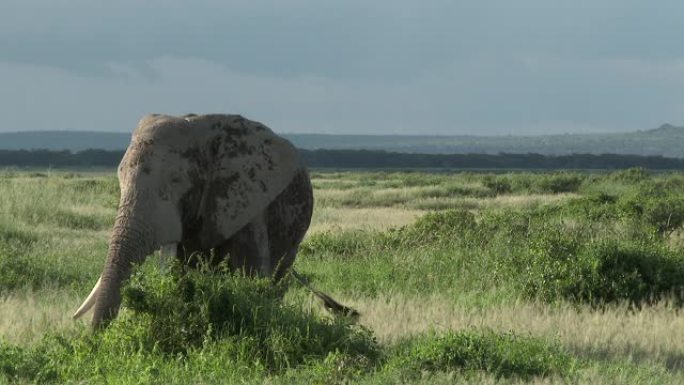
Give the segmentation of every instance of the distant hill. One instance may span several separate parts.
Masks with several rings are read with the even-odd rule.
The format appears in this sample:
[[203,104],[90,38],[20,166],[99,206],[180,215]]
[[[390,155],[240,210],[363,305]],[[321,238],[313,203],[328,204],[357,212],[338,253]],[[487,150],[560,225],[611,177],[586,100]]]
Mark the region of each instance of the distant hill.
[[14,132],[4,133],[0,132],[0,149],[5,150],[20,150],[43,149],[55,151],[65,150],[76,151],[82,151],[88,149],[119,150],[126,149],[130,141],[131,133],[109,133],[78,131],[31,131],[29,132]]
[[[320,149],[355,149],[378,150],[393,152],[435,154],[460,154],[473,153],[488,154],[511,153],[533,153],[547,155],[564,155],[576,153],[595,154],[622,154],[684,158],[684,127],[679,127],[668,124],[664,124],[658,128],[626,133],[604,134],[580,134],[521,136],[417,136],[395,135],[337,135],[315,134],[283,134],[299,148],[311,150]],[[58,131],[0,133],[0,149],[14,150],[21,149],[40,149],[81,151],[87,149],[121,150],[126,148],[130,139],[130,133],[110,133]]]

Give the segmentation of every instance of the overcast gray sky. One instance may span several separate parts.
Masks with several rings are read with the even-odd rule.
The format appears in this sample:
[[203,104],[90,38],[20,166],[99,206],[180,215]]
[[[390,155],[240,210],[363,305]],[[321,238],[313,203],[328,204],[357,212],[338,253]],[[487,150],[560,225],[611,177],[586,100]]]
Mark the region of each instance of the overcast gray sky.
[[652,128],[666,122],[684,125],[684,1],[583,0],[567,1],[541,0],[421,0],[246,0],[242,1],[118,0],[1,0],[0,15],[0,131],[61,130],[131,131],[140,117],[146,113],[231,112],[264,122],[278,132],[398,134],[512,134],[610,132]]

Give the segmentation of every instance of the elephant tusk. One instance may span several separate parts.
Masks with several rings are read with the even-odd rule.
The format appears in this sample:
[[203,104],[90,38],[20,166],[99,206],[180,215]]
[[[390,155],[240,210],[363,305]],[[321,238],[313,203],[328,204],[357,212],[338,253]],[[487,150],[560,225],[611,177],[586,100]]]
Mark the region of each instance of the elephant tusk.
[[101,276],[97,281],[95,285],[88,296],[79,308],[73,315],[73,319],[75,320],[79,318],[89,311],[95,304],[96,300],[96,294],[98,293],[101,283]]

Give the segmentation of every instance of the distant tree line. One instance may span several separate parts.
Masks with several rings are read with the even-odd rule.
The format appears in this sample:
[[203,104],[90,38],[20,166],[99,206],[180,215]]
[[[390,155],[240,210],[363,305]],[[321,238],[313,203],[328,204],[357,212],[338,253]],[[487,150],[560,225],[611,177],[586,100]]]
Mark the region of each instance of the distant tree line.
[[[510,154],[504,153],[496,155],[484,154],[418,154],[363,150],[300,150],[307,164],[314,168],[365,169],[437,169],[441,168],[446,169],[621,169],[635,167],[664,170],[684,169],[684,159],[655,156],[622,155],[612,154],[595,155],[589,154],[576,154],[560,156],[551,156],[536,154]],[[123,156],[124,151],[88,150],[79,152],[39,150],[0,150],[0,167],[88,168],[93,167],[116,167]]]
[[50,167],[59,168],[82,167],[116,167],[123,156],[124,151],[92,150],[87,150],[73,153],[67,150],[62,151],[40,150],[0,150],[0,166],[9,167],[9,166],[24,167]]

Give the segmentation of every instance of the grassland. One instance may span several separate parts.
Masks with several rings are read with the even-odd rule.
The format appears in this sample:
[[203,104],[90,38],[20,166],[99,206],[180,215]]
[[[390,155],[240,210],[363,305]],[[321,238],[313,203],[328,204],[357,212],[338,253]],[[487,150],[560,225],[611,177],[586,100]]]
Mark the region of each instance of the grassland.
[[305,289],[290,282],[283,304],[277,300],[280,288],[219,272],[159,273],[152,257],[132,281],[126,296],[127,311],[107,331],[92,335],[84,322],[69,319],[100,273],[118,200],[118,187],[115,175],[96,174],[0,172],[0,383],[442,383],[529,383],[684,384],[684,321],[681,310],[684,297],[684,176],[677,174],[652,175],[637,169],[605,174],[563,173],[349,173],[313,172],[316,203],[312,226],[295,265],[314,285],[362,312],[357,322],[324,314]]

